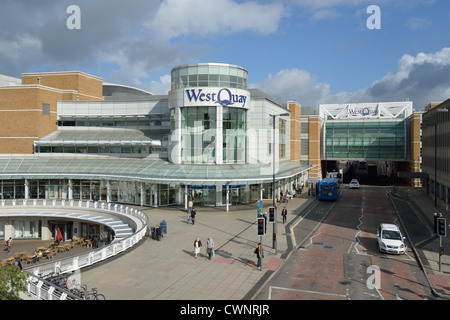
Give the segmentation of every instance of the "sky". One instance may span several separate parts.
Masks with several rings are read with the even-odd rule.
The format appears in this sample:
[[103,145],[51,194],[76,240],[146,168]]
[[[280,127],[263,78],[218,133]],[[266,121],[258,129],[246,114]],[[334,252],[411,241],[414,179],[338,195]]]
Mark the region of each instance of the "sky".
[[415,110],[422,110],[428,103],[443,101],[450,98],[450,0],[251,0],[46,0],[0,0],[0,74],[20,78],[22,73],[64,71],[80,71],[103,78],[104,82],[112,82],[140,88],[156,94],[167,94],[170,89],[170,72],[175,66],[193,63],[223,63],[241,66],[247,69],[249,88],[260,89],[282,103],[295,100],[302,105],[317,109],[320,103],[340,103],[412,101]]

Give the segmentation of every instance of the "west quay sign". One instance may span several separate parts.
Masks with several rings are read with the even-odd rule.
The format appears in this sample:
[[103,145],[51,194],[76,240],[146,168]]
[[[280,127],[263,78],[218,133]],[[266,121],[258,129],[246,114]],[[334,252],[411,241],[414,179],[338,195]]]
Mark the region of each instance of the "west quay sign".
[[378,109],[375,105],[375,107],[366,107],[368,106],[360,107],[353,107],[349,106],[347,110],[348,117],[349,116],[364,116],[362,117],[373,115],[377,115],[378,113]]
[[250,94],[248,91],[239,89],[231,88],[205,87],[197,87],[195,88],[186,88],[184,91],[184,106],[210,106],[214,104],[219,104],[223,106],[231,107],[235,107],[248,108],[250,100]]

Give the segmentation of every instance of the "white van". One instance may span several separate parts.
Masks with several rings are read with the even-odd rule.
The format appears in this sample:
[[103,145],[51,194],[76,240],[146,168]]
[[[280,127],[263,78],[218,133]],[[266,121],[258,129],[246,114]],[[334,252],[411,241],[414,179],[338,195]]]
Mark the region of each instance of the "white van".
[[404,242],[406,238],[402,236],[400,230],[397,225],[391,224],[387,224],[383,223],[378,227],[377,232],[377,241],[379,249],[382,252],[398,254],[404,254],[406,251],[406,246]]

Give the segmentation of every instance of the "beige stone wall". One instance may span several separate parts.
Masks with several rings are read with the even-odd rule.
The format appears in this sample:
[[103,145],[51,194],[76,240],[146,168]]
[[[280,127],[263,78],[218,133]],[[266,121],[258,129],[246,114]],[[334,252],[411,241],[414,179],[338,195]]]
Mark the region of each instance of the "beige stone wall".
[[[57,130],[57,101],[78,100],[87,100],[94,101],[103,100],[102,79],[78,72],[68,72],[64,73],[39,73],[22,75],[22,86],[10,86],[0,87],[0,153],[33,153],[33,141]],[[43,114],[43,104],[49,105],[49,114]]]
[[292,102],[288,102],[288,107],[291,113],[290,120],[290,160],[291,160],[299,164],[300,163],[301,147],[301,105],[294,101],[290,101]]
[[71,90],[76,91],[75,96],[78,94],[80,100],[103,100],[103,82],[101,78],[96,77],[79,72],[63,72],[59,73],[38,73],[22,74],[22,85],[37,84],[62,90]]
[[[420,150],[421,138],[420,134],[421,122],[421,115],[418,113],[413,113],[410,119],[410,134],[411,138],[410,145],[410,153],[409,172],[420,172],[420,166],[421,162],[420,155]],[[416,179],[410,179],[410,184],[415,187],[420,187],[421,183],[420,179],[414,178]]]
[[309,162],[316,166],[316,167],[310,170],[309,175],[310,178],[317,178],[320,173],[322,172],[321,167],[320,147],[321,129],[321,121],[320,116],[310,116],[309,119]]

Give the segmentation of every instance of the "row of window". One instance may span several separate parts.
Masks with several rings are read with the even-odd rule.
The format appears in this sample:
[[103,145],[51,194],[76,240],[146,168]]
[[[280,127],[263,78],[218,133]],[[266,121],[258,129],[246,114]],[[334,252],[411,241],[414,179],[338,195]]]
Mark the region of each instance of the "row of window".
[[[182,108],[181,112],[182,120],[182,129],[187,133],[182,136],[181,147],[181,151],[182,161],[186,163],[214,163],[216,155],[215,133],[217,117],[215,107],[191,107],[187,108]],[[223,143],[222,147],[223,163],[229,163],[244,162],[246,158],[246,137],[245,133],[246,127],[246,110],[235,108],[223,108]]]
[[211,75],[199,75],[181,76],[172,80],[173,89],[177,89],[189,87],[225,87],[243,89],[247,89],[247,80],[243,78],[235,76],[221,75]]
[[197,65],[191,65],[178,67],[173,69],[171,75],[171,85],[172,89],[177,89],[181,88],[202,86],[207,87],[225,87],[245,89],[247,88],[247,83],[248,75],[246,70],[240,67],[231,65],[205,64],[201,64]]
[[64,145],[58,146],[43,146],[35,145],[35,153],[71,153],[94,154],[115,154],[138,155],[147,156],[152,154],[157,156],[163,153],[167,154],[167,147],[155,146],[131,145],[117,145],[85,146],[87,145],[73,146]]
[[73,120],[58,120],[58,126],[63,127],[73,126],[82,127],[125,127],[129,128],[144,127],[148,127],[169,128],[170,124],[170,119],[169,118],[165,119],[153,119],[137,120],[123,120],[101,119],[95,119]]
[[[73,200],[105,200],[127,203],[132,203],[140,205],[140,198],[143,197],[144,201],[144,205],[165,205],[178,203],[178,198],[179,186],[174,184],[161,184],[155,185],[153,190],[151,184],[144,183],[144,195],[141,194],[138,182],[116,181],[110,181],[108,190],[108,185],[105,181],[72,179],[71,184]],[[55,180],[42,179],[38,180],[27,180],[28,192],[28,198],[33,199],[69,199],[69,181],[66,179]],[[16,180],[0,180],[0,199],[25,199],[25,180],[18,179]],[[109,191],[109,200],[107,195]]]
[[[185,186],[176,184],[152,184],[144,183],[143,191],[138,182],[88,180],[74,179],[70,182],[66,179],[41,179],[37,180],[27,180],[28,192],[28,199],[69,200],[69,182],[71,186],[73,200],[82,200],[115,201],[125,203],[132,203],[140,205],[142,196],[144,205],[163,205],[184,204],[184,198]],[[247,189],[245,185],[234,185],[229,188],[230,204],[247,203],[254,200],[259,200],[262,194],[263,199],[272,199],[272,183],[270,183],[250,185]],[[196,186],[190,185],[188,192],[189,197],[194,200],[195,205],[216,205],[216,192],[222,192],[222,203],[226,203],[227,195],[225,186],[216,186]],[[18,179],[16,180],[0,180],[0,199],[25,199],[25,180]],[[291,183],[284,181],[276,181],[276,188],[283,188]]]

